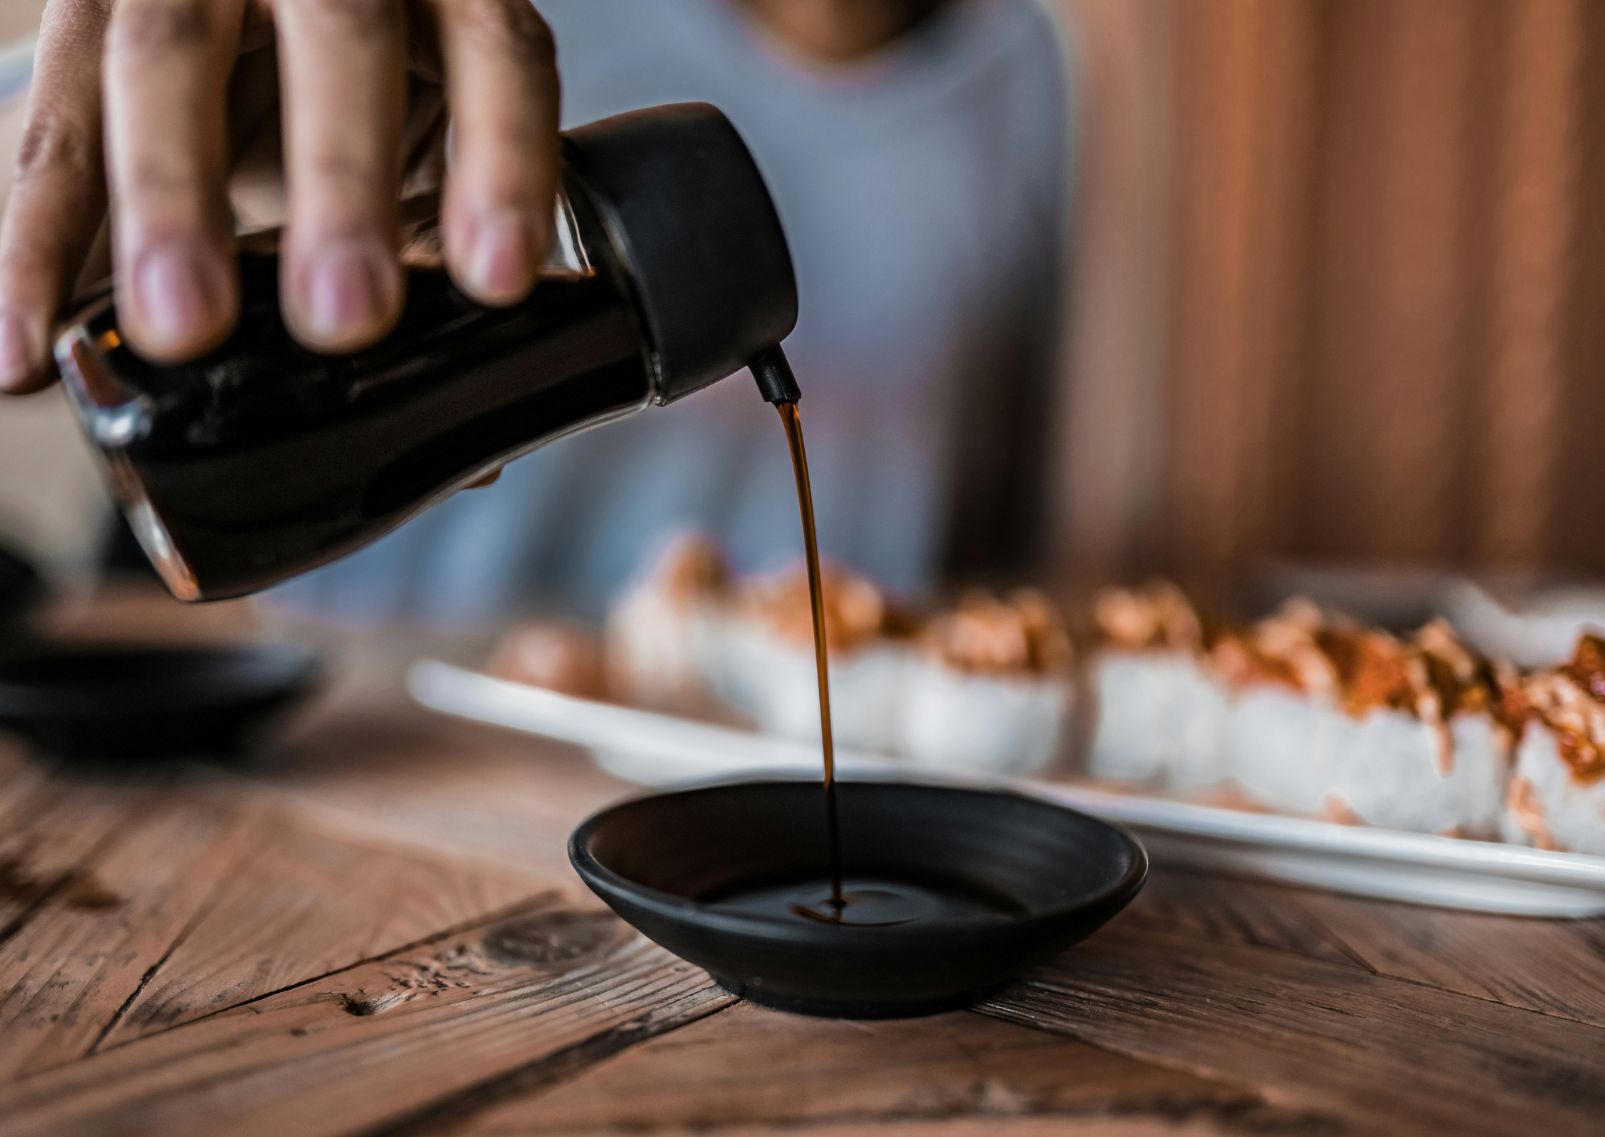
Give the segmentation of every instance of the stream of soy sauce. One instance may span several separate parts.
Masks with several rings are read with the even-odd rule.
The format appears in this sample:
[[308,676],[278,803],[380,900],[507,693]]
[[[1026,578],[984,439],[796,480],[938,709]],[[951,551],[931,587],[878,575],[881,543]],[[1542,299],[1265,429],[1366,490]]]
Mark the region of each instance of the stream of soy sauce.
[[809,918],[840,922],[846,903],[842,883],[833,737],[828,676],[828,658],[823,590],[811,488],[800,414],[797,402],[781,402],[776,405],[786,433],[795,478],[804,542],[811,605],[821,723],[823,778],[831,884],[828,914],[806,905],[793,906],[794,913]]

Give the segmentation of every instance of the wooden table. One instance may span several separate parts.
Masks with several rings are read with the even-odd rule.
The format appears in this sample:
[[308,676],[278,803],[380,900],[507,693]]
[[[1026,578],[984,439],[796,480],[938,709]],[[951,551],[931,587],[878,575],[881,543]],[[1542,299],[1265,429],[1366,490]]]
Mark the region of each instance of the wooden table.
[[[1085,944],[970,1011],[926,1019],[865,1024],[789,1017],[748,1006],[622,926],[579,887],[564,861],[564,836],[583,814],[625,790],[568,749],[430,717],[405,705],[392,681],[405,652],[375,639],[363,654],[390,664],[358,668],[297,726],[248,765],[199,764],[123,777],[49,766],[0,746],[0,1134],[415,1135],[420,1134],[1062,1134],[1370,1133],[1597,1134],[1605,1131],[1605,923],[1501,919],[1369,902],[1160,868],[1130,912]],[[228,609],[183,610],[142,599],[61,618],[104,634],[121,626],[230,635],[239,625]]]

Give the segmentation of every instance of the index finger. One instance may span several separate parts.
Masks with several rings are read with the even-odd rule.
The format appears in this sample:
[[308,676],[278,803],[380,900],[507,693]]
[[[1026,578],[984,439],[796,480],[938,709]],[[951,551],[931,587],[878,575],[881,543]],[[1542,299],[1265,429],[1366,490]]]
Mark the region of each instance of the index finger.
[[18,393],[41,387],[51,376],[49,345],[51,329],[93,240],[105,212],[101,151],[100,57],[105,31],[105,5],[56,0],[48,6],[36,54],[36,65],[16,157],[13,183],[0,226],[0,390]]
[[106,54],[107,157],[111,190],[119,313],[131,344],[161,362],[191,357],[215,345],[231,330],[238,308],[238,280],[232,258],[232,224],[227,203],[226,84],[238,47],[244,0],[120,0],[113,9]]

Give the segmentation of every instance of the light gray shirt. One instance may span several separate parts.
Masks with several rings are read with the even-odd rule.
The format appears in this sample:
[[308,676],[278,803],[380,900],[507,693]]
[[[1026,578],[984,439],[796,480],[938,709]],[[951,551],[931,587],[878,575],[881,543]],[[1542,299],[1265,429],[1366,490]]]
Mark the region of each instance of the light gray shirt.
[[[730,0],[540,0],[558,42],[566,126],[652,104],[703,99],[722,108],[748,141],[772,191],[795,259],[800,298],[799,325],[785,345],[800,383],[823,551],[902,591],[926,588],[938,569],[970,400],[1009,399],[1044,380],[1066,208],[1067,88],[1056,30],[1035,0],[960,0],[872,58],[834,67],[802,61],[771,40]],[[430,620],[468,622],[538,605],[592,616],[668,535],[694,526],[717,534],[745,570],[786,564],[800,557],[799,527],[782,427],[744,373],[675,404],[553,444],[509,466],[497,486],[459,494],[366,550],[277,591],[282,603],[358,620],[408,614]]]

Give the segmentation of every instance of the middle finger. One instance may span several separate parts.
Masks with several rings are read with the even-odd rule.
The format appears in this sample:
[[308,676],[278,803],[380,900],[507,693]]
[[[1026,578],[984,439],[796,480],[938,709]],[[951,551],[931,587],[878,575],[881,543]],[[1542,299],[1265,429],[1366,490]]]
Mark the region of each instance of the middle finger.
[[290,218],[281,285],[287,321],[300,340],[326,351],[354,350],[375,341],[392,326],[400,311],[403,283],[397,256],[397,200],[406,75],[404,15],[399,0],[278,0],[275,6],[284,112],[284,142]]

